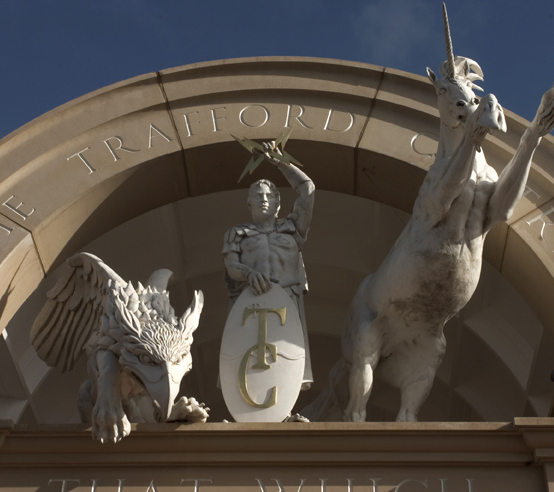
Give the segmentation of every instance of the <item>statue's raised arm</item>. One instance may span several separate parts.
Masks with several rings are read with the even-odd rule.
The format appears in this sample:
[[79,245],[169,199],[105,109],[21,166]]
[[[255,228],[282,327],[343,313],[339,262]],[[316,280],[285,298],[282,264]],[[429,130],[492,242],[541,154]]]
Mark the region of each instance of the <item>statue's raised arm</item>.
[[[307,288],[303,264],[300,253],[307,236],[313,213],[315,189],[313,182],[307,175],[292,163],[286,163],[272,156],[275,152],[281,157],[281,153],[274,141],[262,143],[263,154],[256,149],[252,150],[255,155],[264,157],[266,161],[278,168],[298,194],[291,213],[284,219],[278,219],[280,208],[280,194],[276,186],[268,180],[262,179],[252,184],[249,191],[247,203],[252,219],[252,224],[241,224],[230,229],[225,233],[223,253],[231,299],[234,300],[246,285],[250,285],[256,293],[260,294],[269,291],[272,282],[279,283],[283,288],[298,284],[304,292]],[[261,243],[256,240],[248,241],[253,246],[245,249],[242,241],[248,236],[257,236],[264,233],[270,240],[267,247],[261,247]],[[273,241],[273,234],[280,232],[274,236],[284,242],[286,237],[291,237],[295,243],[294,252],[278,246],[278,241]]]
[[252,184],[249,190],[247,202],[252,221],[232,227],[224,235],[223,255],[226,271],[226,282],[232,306],[244,289],[250,286],[255,294],[260,295],[269,291],[274,283],[283,288],[291,298],[297,308],[303,328],[306,351],[306,362],[304,376],[305,388],[313,381],[309,355],[306,323],[304,312],[303,296],[307,291],[307,281],[301,252],[306,240],[313,212],[315,186],[310,178],[282,154],[274,141],[264,143],[257,149],[252,149],[257,161],[264,160],[277,167],[298,194],[292,212],[284,218],[279,218],[280,202],[280,192],[271,181],[261,179]]
[[524,192],[529,171],[534,153],[543,136],[551,132],[554,126],[554,86],[543,95],[543,96],[535,117],[522,136],[515,154],[508,164],[503,170],[495,184],[494,190],[490,199],[487,220],[485,227],[487,231],[495,224],[506,220],[511,216],[516,205]]
[[[293,207],[293,212],[288,216],[295,222],[298,233],[304,238],[306,237],[309,229],[313,214],[315,186],[312,180],[300,169],[291,163],[287,164],[280,160],[272,157],[266,150],[266,160],[276,166],[283,174],[291,186],[299,195],[296,200]],[[274,142],[263,143],[264,148],[268,150],[271,149],[278,153],[280,153]]]

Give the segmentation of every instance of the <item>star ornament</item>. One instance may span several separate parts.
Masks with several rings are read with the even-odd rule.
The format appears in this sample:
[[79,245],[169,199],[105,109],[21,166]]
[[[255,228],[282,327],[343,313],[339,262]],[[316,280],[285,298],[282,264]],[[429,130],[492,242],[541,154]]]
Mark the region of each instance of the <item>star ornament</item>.
[[[264,147],[258,143],[245,137],[242,140],[233,135],[230,135],[247,150],[253,154],[238,180],[239,183],[248,171],[250,175],[261,164],[266,156],[264,153]],[[285,130],[275,139],[275,147],[267,152],[269,156],[289,165],[293,163],[302,167],[302,164],[292,156],[284,150],[286,144],[293,129],[293,127]],[[254,154],[254,149],[258,150],[261,154],[257,158]]]

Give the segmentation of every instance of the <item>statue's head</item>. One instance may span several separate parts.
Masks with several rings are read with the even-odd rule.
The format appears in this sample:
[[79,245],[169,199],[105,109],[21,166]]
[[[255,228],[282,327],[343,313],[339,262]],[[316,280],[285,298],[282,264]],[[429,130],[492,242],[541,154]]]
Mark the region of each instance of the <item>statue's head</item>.
[[447,56],[447,60],[441,64],[439,71],[442,78],[438,78],[432,70],[427,67],[427,73],[436,90],[441,121],[450,127],[457,127],[464,123],[467,117],[476,110],[480,100],[474,95],[474,89],[483,90],[473,82],[484,78],[481,69],[477,63],[469,58],[454,56],[446,8],[443,3],[443,15]]
[[[441,121],[450,127],[457,127],[465,122],[468,116],[474,112],[478,107],[479,101],[473,90],[476,86],[471,79],[467,78],[468,73],[471,69],[469,63],[471,60],[457,56],[457,60],[462,60],[460,71],[452,77],[448,74],[439,79],[431,69],[427,68],[428,77],[433,84],[435,88],[438,100],[438,105]],[[444,64],[441,67],[441,74],[443,69]],[[473,63],[478,67],[477,63]]]
[[192,335],[198,325],[203,305],[203,295],[201,291],[195,293],[193,301],[187,311],[179,319],[174,316],[172,308],[168,310],[169,302],[167,291],[160,292],[154,287],[143,288],[141,284],[135,293],[139,302],[134,314],[114,291],[111,298],[115,308],[115,320],[121,329],[123,335],[120,362],[123,371],[135,378],[143,387],[152,400],[156,409],[155,418],[162,422],[169,418],[173,404],[179,392],[181,380],[192,367],[192,358],[190,352],[193,339]]
[[266,218],[269,216],[277,217],[280,207],[280,194],[276,186],[269,180],[262,179],[257,181],[250,186],[247,202],[253,220]]

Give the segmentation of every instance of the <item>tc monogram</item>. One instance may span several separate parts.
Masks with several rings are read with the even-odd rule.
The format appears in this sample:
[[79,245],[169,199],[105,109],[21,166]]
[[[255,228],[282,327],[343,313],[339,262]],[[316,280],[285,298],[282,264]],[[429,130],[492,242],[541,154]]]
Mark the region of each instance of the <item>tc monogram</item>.
[[282,326],[286,323],[286,308],[275,309],[254,307],[255,308],[245,308],[243,318],[243,327],[251,314],[256,313],[259,315],[258,329],[258,343],[250,348],[244,355],[239,368],[239,385],[240,393],[244,400],[250,405],[257,408],[268,408],[275,405],[277,400],[277,387],[273,387],[271,394],[265,403],[260,404],[253,401],[248,392],[247,377],[248,363],[254,351],[257,350],[257,361],[251,368],[266,370],[271,368],[266,359],[266,349],[269,350],[275,363],[277,360],[277,347],[273,344],[267,342],[267,322],[269,313],[274,313],[278,315]]

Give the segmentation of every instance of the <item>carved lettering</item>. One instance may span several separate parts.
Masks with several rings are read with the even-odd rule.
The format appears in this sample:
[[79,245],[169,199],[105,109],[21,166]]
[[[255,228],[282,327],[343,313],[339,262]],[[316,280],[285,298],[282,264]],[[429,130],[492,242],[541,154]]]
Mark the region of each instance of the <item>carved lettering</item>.
[[[448,480],[449,479],[439,479],[441,483],[441,492],[447,492],[447,488],[446,484]],[[473,479],[466,479],[466,480],[468,484],[468,492],[474,492],[473,483]]]
[[67,158],[68,162],[71,158],[75,157],[79,157],[79,158],[85,165],[89,171],[89,175],[97,170],[86,160],[86,158],[81,154],[88,150],[90,150],[90,147],[88,147]]
[[200,484],[200,482],[208,482],[213,483],[212,479],[182,479],[181,482],[182,485],[184,481],[185,482],[190,482],[190,481],[194,482],[194,492],[199,492]]
[[[252,128],[258,128],[264,126],[267,122],[269,120],[270,114],[268,109],[261,105],[251,105],[245,107],[240,111],[239,116],[239,121],[245,126]],[[250,124],[245,121],[244,116],[247,110],[252,108],[261,108],[264,114],[264,119],[262,123],[257,125],[253,124]]]
[[350,116],[350,122],[348,126],[344,129],[342,130],[330,128],[331,118],[332,120],[332,115],[334,114],[334,110],[333,109],[329,109],[329,111],[327,119],[325,125],[323,129],[325,131],[331,131],[335,132],[342,133],[346,132],[351,129],[354,123],[354,115],[349,112],[345,113]]
[[[270,479],[275,481],[278,487],[278,492],[286,492],[286,491],[280,479],[272,478],[273,479]],[[256,482],[257,481],[260,487],[262,492],[267,492],[267,490],[264,483],[262,479],[255,478]],[[306,481],[306,479],[301,479],[300,485],[299,486],[297,492],[301,492],[301,490],[303,486]],[[323,481],[327,479],[321,479],[322,481],[322,488],[323,486]]]
[[271,369],[266,359],[266,348],[270,352],[273,357],[274,361],[277,361],[277,347],[273,344],[267,343],[267,318],[269,313],[274,313],[280,316],[281,325],[286,324],[286,308],[272,309],[274,308],[255,308],[245,308],[243,316],[243,327],[251,314],[259,314],[258,331],[258,343],[250,348],[244,355],[239,367],[239,387],[240,393],[244,400],[251,406],[258,408],[268,408],[275,405],[277,400],[277,387],[273,387],[271,394],[265,403],[259,404],[253,401],[248,392],[247,377],[248,363],[254,351],[257,350],[257,363],[251,367],[255,369]]
[[[372,485],[372,492],[378,492],[378,482],[382,479],[380,478],[369,478],[370,481],[371,479]],[[352,478],[347,478],[347,484],[348,482],[347,488],[348,492],[353,492],[354,488],[354,479]]]
[[[300,118],[303,114],[305,110],[306,109],[302,106],[298,105],[287,105],[287,114],[285,126],[286,128],[290,128],[290,119],[293,118],[303,127],[307,129],[313,129],[303,122]],[[296,108],[300,109],[298,115],[292,115],[292,108]]]
[[147,492],[158,492],[158,490],[154,482],[154,480],[152,480],[146,491]]
[[326,478],[320,478],[321,484],[321,492],[326,492],[326,483],[328,479]]
[[[164,138],[167,142],[169,142],[173,139],[170,138],[162,132],[152,124],[150,124],[149,139],[149,143],[148,148],[152,148],[152,142],[153,138],[160,137]],[[153,135],[153,131],[154,131],[158,134],[157,135]]]
[[550,214],[554,212],[554,207],[551,206],[547,211],[542,213],[538,215],[530,221],[526,221],[529,226],[531,225],[538,220],[542,221],[542,225],[540,233],[540,240],[544,239],[544,232],[545,228],[547,225],[551,226],[554,224],[546,222],[543,217],[547,217]]
[[218,126],[217,121],[217,120],[222,119],[220,120],[224,120],[228,119],[224,116],[217,116],[216,111],[221,110],[226,111],[226,107],[221,107],[219,108],[215,108],[210,110],[212,115],[213,127],[214,128],[213,132],[221,131]]
[[372,482],[372,492],[378,492],[378,482],[382,479],[380,478],[375,478],[377,479],[370,478],[369,480],[373,481]]
[[413,136],[410,144],[413,151],[418,154],[427,157],[431,158],[435,157],[436,153],[429,153],[423,152],[417,149],[416,147],[416,143],[420,137],[426,137],[432,140],[438,140],[438,136],[432,133],[423,132],[425,133],[419,133]]
[[[282,484],[280,479],[272,479],[277,483],[278,489],[279,492],[286,492],[284,487]],[[301,490],[306,480],[307,479],[301,479],[300,485],[299,486],[297,492],[301,492]]]
[[[116,136],[113,136],[103,141],[104,143],[108,148],[114,158],[114,162],[122,158],[116,154],[116,151],[120,150],[125,152],[132,153],[138,152],[141,150],[128,149],[130,148],[123,147],[123,141],[120,137]],[[109,142],[111,140],[117,140],[119,144],[118,148],[113,148]]]
[[11,235],[10,234],[13,230],[13,229],[6,226],[0,223],[0,229],[5,230],[3,231],[7,232],[7,235]]
[[[91,492],[96,492],[97,490],[97,484],[99,481],[99,479],[92,479],[92,483]],[[117,492],[123,492],[123,482],[126,480],[124,479],[118,479],[118,487]]]
[[80,484],[80,480],[78,479],[50,479],[48,485],[49,485],[53,482],[62,482],[61,491],[62,492],[67,492],[67,483],[72,482],[77,482],[77,484]]
[[193,134],[191,128],[191,124],[196,124],[200,126],[200,120],[192,121],[192,123],[189,119],[189,115],[194,115],[199,116],[199,114],[196,110],[195,112],[187,113],[183,115],[185,120],[185,124],[187,129],[187,133],[188,133],[187,137],[190,137],[195,134]]
[[260,487],[261,491],[262,492],[267,492],[265,485],[262,479],[260,479],[256,478],[255,480],[257,481]]
[[418,483],[422,485],[426,488],[428,488],[427,483],[427,479],[424,481],[422,481],[414,479],[406,479],[399,483],[397,487],[393,490],[395,490],[395,492],[400,492],[402,487],[406,484],[410,482],[413,482]]
[[[428,489],[428,479],[421,480],[415,479],[405,479],[392,489],[395,492],[411,491]],[[50,479],[48,485],[57,482],[61,483],[61,492],[68,492],[68,488],[74,488],[70,483],[73,482],[80,484],[80,479]],[[180,483],[184,488],[183,484],[187,482],[193,482],[194,486],[193,492],[199,492],[201,482],[213,483],[213,479],[181,479]],[[274,481],[277,487],[277,492],[286,492],[282,479],[276,478],[269,479]],[[372,486],[371,492],[378,492],[378,486],[382,478],[368,478],[371,482]],[[448,492],[448,479],[440,478],[440,492]],[[146,492],[159,492],[155,483],[155,479],[151,479]],[[347,482],[347,492],[354,492],[354,478],[346,478]],[[470,478],[465,479],[468,486],[468,492],[475,492],[474,483],[474,479]],[[263,480],[259,478],[255,478],[260,488],[260,492],[268,492],[267,488]],[[92,479],[92,483],[91,492],[97,492],[100,483],[100,479]],[[320,478],[321,486],[320,492],[327,492],[327,484],[328,478]],[[123,492],[125,479],[118,479],[118,483],[117,492]],[[301,492],[308,479],[300,479],[300,484],[295,492]],[[413,487],[406,486],[411,482]],[[107,487],[104,484],[100,487]]]
[[348,484],[347,488],[348,492],[353,492],[354,488],[354,483],[353,485],[354,479],[352,478],[347,478],[347,482]]
[[24,206],[24,202],[20,202],[17,206],[15,206],[9,203],[9,201],[16,197],[13,195],[5,201],[2,205],[6,207],[13,212],[25,220],[37,209],[33,208],[30,212],[26,213],[25,213],[19,210],[19,209],[23,204]]
[[526,196],[531,193],[535,195],[537,200],[540,199],[541,196],[533,190],[528,186],[526,184],[524,192],[522,196]]

